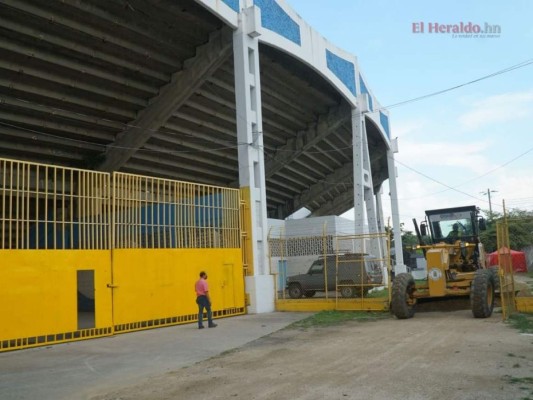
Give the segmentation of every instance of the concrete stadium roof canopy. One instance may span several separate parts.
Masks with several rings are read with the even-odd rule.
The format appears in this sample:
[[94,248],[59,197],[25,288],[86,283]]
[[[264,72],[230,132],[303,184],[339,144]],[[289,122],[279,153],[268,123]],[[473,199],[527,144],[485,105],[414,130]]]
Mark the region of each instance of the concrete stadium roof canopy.
[[283,218],[304,206],[315,215],[339,214],[353,207],[352,108],[369,109],[365,116],[374,189],[388,178],[386,152],[390,145],[388,115],[368,89],[355,58],[329,43],[311,28],[283,0],[52,0],[45,2],[34,0],[1,0],[0,8],[0,157],[82,168],[127,172],[223,186],[238,186],[238,168],[232,31],[238,26],[239,10],[255,5],[248,33],[259,36],[265,172],[269,216]]

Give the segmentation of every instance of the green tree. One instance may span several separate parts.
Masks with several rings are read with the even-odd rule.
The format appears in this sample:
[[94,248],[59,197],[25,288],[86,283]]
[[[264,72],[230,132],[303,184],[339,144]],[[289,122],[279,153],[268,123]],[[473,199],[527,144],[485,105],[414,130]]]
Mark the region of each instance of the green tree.
[[[533,245],[533,211],[514,209],[508,212],[507,218],[509,230],[509,239],[511,249],[520,250],[528,246]],[[493,218],[487,222],[487,228],[485,231],[481,231],[480,239],[485,248],[486,252],[492,252],[496,250],[498,245],[497,240],[497,232],[496,227],[498,222],[503,222],[503,214],[495,212],[492,212]],[[485,212],[488,216],[488,212]]]

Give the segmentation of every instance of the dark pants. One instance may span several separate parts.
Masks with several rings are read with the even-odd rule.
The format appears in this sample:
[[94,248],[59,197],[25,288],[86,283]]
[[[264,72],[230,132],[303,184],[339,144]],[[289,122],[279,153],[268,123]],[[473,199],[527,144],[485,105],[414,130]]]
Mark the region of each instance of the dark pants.
[[196,301],[198,305],[199,309],[198,314],[198,327],[203,326],[203,315],[204,307],[207,312],[208,324],[211,325],[213,324],[212,319],[212,315],[211,306],[208,300],[207,296],[203,295],[202,296],[198,296]]

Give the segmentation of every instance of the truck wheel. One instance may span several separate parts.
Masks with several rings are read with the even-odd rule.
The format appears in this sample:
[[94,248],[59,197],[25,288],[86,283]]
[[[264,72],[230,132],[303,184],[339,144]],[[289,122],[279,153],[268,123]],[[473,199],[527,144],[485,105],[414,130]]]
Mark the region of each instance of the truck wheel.
[[470,295],[472,311],[475,318],[487,318],[491,316],[494,305],[494,291],[495,287],[494,280],[494,273],[490,270],[482,269],[476,271],[472,282]]
[[288,292],[290,297],[294,299],[298,299],[302,297],[303,293],[302,289],[300,285],[301,284],[293,283],[295,284],[290,284],[289,287]]
[[312,290],[308,290],[304,292],[304,296],[308,298],[310,298],[314,296],[316,292],[317,291]]
[[351,298],[355,296],[355,292],[353,288],[351,287],[342,287],[340,293],[341,291],[341,296],[344,298]]
[[392,313],[399,319],[405,319],[412,318],[415,313],[416,298],[412,297],[415,290],[415,283],[411,274],[407,273],[401,273],[396,276],[392,285],[391,308]]
[[[356,294],[355,288],[353,287],[347,286],[343,286],[345,287],[341,287],[340,292],[342,297],[345,298],[351,298],[355,296]],[[342,281],[341,284],[353,284],[353,282],[346,281]]]

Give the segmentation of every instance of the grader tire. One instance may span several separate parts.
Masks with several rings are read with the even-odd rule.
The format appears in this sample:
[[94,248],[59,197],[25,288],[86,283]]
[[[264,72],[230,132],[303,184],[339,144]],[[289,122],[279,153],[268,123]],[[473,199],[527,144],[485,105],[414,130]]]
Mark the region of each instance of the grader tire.
[[471,295],[470,293],[472,311],[475,318],[487,318],[491,316],[494,307],[495,289],[495,281],[493,272],[490,270],[482,269],[476,271],[471,287]]
[[405,319],[412,318],[415,313],[415,306],[416,300],[412,296],[415,289],[415,283],[411,274],[407,273],[400,273],[395,278],[392,286],[391,307],[392,313],[399,319]]
[[499,266],[492,266],[488,268],[492,273],[494,276],[494,289],[496,293],[500,293],[500,283],[499,270]]

